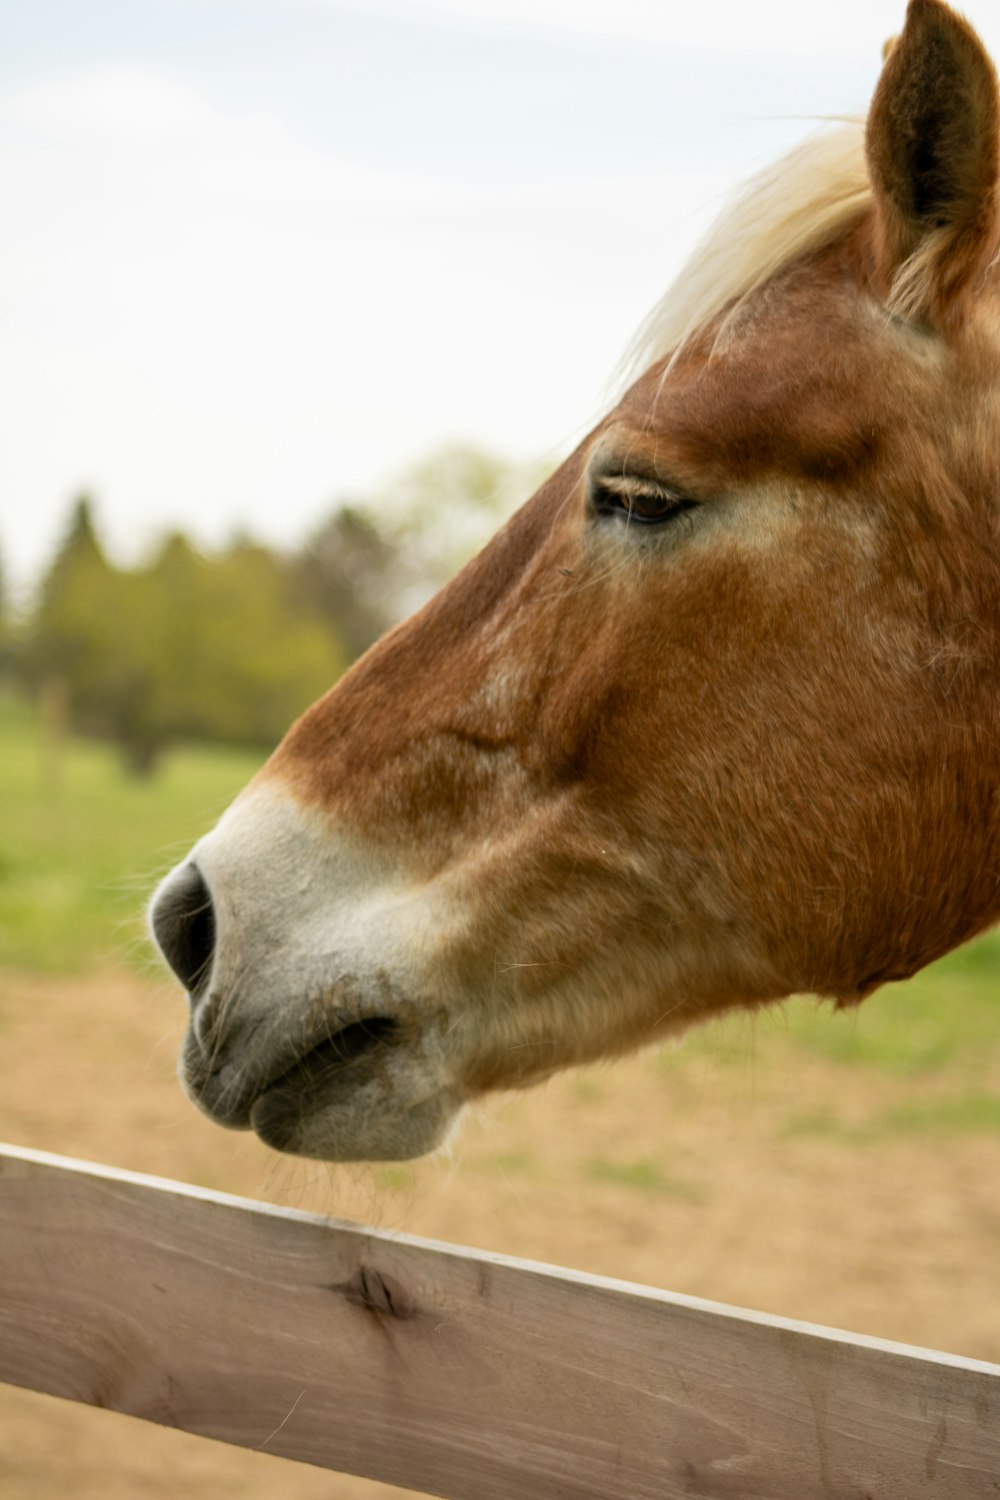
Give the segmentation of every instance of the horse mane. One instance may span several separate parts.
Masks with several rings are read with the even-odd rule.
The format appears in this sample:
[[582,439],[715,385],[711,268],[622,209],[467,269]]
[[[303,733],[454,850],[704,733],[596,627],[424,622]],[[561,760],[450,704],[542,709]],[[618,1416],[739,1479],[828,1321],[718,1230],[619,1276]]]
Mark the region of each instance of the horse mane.
[[638,329],[621,362],[621,376],[629,384],[653,364],[670,355],[675,357],[695,333],[722,317],[720,336],[732,323],[749,297],[775,275],[835,240],[862,217],[873,199],[864,155],[864,123],[848,119],[836,129],[815,134],[744,184],[718,217],[669,288]]

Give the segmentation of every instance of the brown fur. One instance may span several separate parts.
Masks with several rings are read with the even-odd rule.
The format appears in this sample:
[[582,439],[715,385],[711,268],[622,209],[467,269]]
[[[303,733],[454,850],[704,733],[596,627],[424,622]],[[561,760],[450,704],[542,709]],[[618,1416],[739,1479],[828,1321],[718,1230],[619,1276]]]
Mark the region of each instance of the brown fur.
[[[436,1000],[445,1006],[462,1094],[528,1081],[562,1065],[622,1049],[704,1014],[810,990],[850,1005],[887,980],[906,976],[1000,917],[1000,550],[1000,319],[987,269],[997,244],[998,106],[995,74],[970,28],[938,0],[912,0],[903,34],[889,55],[868,126],[872,207],[833,244],[809,253],[649,372],[476,560],[422,612],[379,644],[295,726],[263,772],[264,784],[285,789],[452,914],[424,943]],[[659,477],[700,504],[654,532],[595,517],[587,505],[591,466],[611,462],[618,471]],[[919,258],[922,296],[906,321],[886,308],[899,275]]]

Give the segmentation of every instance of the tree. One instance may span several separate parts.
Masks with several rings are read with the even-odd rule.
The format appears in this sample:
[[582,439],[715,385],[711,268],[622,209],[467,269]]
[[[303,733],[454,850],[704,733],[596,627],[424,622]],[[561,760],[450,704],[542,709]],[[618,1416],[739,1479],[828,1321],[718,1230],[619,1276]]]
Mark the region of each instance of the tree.
[[353,661],[398,620],[397,604],[394,598],[399,561],[398,548],[358,506],[344,503],[311,538],[297,565],[302,588],[317,610],[331,623]]
[[98,712],[103,695],[104,660],[112,654],[116,629],[115,571],[107,560],[96,535],[90,498],[83,494],[74,502],[67,531],[43,582],[36,607],[27,658],[29,669],[36,682],[61,681],[67,684],[74,717],[84,719]]
[[346,654],[323,620],[296,592],[294,567],[263,546],[243,540],[218,559],[199,558],[181,538],[170,540],[148,573],[149,590],[160,612],[156,634],[156,676],[162,720],[187,736],[258,745],[273,744],[303,709],[333,683],[346,665]]
[[82,499],[75,505],[66,537],[43,584],[32,625],[29,657],[33,679],[51,701],[51,682],[64,682],[71,721],[77,729],[114,740],[131,772],[149,774],[167,745],[183,736],[266,747],[278,740],[293,718],[336,679],[345,665],[345,654],[326,623],[297,592],[293,566],[263,547],[243,540],[219,558],[205,558],[179,533],[169,537],[149,565],[129,571],[110,565],[97,540],[89,501]]
[[339,506],[310,540],[298,561],[303,588],[328,618],[353,655],[361,654],[375,639],[429,599],[482,546],[505,519],[533,493],[549,472],[542,466],[515,467],[489,453],[469,445],[449,445],[404,472],[377,494]]

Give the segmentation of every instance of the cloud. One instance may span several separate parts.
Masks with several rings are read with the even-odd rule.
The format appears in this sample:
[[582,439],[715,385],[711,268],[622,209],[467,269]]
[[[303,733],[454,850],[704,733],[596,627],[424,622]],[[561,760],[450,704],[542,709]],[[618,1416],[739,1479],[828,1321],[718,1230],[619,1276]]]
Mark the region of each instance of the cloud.
[[[840,0],[836,6],[812,5],[799,0],[769,0],[763,5],[750,5],[744,0],[716,0],[700,5],[665,4],[652,0],[550,0],[365,0],[366,6],[411,19],[416,15],[482,29],[583,38],[598,42],[636,43],[715,54],[724,53],[742,57],[791,58],[835,57],[862,62],[878,53],[882,41],[901,27],[906,0]],[[311,0],[313,4],[343,7],[343,0]]]
[[[478,182],[467,177],[399,172],[348,161],[303,139],[279,116],[224,109],[186,85],[144,69],[116,66],[22,90],[0,106],[0,187],[7,227],[0,251],[0,316],[8,333],[0,353],[0,383],[8,430],[0,465],[5,506],[0,541],[22,571],[35,569],[50,546],[69,496],[82,484],[94,487],[113,544],[128,552],[168,524],[183,524],[214,540],[243,520],[292,542],[339,490],[373,485],[395,466],[451,436],[469,436],[526,456],[560,442],[595,411],[603,382],[637,318],[659,292],[676,254],[645,212],[655,185],[643,175]],[[702,174],[667,189],[686,202],[712,192],[713,180]]]
[[[291,97],[271,95],[265,109],[143,61],[61,71],[0,97],[0,196],[6,208],[0,245],[0,384],[8,430],[0,456],[0,545],[22,574],[34,570],[50,548],[69,497],[82,483],[94,487],[112,542],[123,552],[145,544],[158,529],[181,523],[211,542],[243,523],[290,542],[318,520],[336,493],[373,487],[396,467],[451,438],[473,439],[526,459],[568,445],[597,414],[612,370],[632,330],[675,272],[742,158],[770,156],[808,128],[801,121],[746,121],[709,135],[664,127],[663,150],[637,152],[628,131],[647,133],[662,111],[656,100],[642,113],[584,91],[578,133],[560,112],[576,86],[563,80],[557,111],[536,79],[540,110],[471,111],[476,79],[458,75],[456,100],[440,105],[427,141],[444,147],[408,157],[416,93],[395,88],[395,75],[366,80],[400,150],[398,158],[367,159],[361,136],[306,128]],[[589,153],[609,109],[620,136],[597,170]],[[450,151],[451,137],[480,132],[468,154]],[[684,97],[674,93],[667,121],[689,120]],[[702,85],[692,67],[684,84],[692,98]],[[494,151],[490,170],[466,164]],[[450,88],[451,62],[436,76]]]

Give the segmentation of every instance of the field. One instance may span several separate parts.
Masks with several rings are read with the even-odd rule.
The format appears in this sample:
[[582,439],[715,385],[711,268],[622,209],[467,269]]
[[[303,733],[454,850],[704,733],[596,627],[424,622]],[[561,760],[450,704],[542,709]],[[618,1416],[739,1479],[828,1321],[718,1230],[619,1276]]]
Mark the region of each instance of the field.
[[[183,1101],[173,1077],[173,1056],[184,1025],[182,996],[162,976],[143,937],[141,907],[154,880],[203,831],[254,769],[253,757],[218,750],[179,749],[151,783],[127,782],[104,746],[72,742],[57,768],[42,755],[34,716],[21,704],[0,698],[0,1034],[8,1067],[0,1103],[0,1135],[8,1140],[741,1304],[1000,1361],[1000,999],[1000,940],[990,936],[846,1014],[799,1000],[751,1021],[739,1016],[617,1065],[575,1072],[535,1091],[492,1102],[469,1120],[449,1155],[412,1165],[364,1170],[309,1165],[274,1156],[252,1138],[215,1130]],[[17,1391],[0,1389],[0,1495],[18,1500],[242,1497],[361,1500],[401,1493]]]

